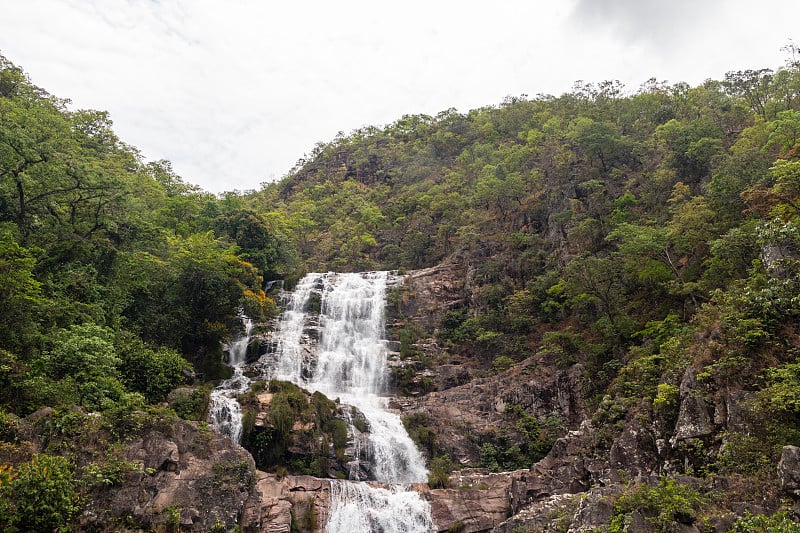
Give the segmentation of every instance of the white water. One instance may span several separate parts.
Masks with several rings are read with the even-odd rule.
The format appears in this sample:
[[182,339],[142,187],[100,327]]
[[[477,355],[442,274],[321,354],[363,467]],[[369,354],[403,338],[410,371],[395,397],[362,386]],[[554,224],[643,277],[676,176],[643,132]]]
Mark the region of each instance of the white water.
[[[374,479],[386,483],[404,484],[427,481],[427,473],[422,456],[405,430],[398,414],[389,411],[384,393],[388,372],[386,361],[387,350],[384,330],[385,296],[388,274],[380,272],[360,274],[309,274],[298,283],[281,320],[274,377],[293,382],[311,391],[319,391],[331,398],[338,398],[342,404],[355,406],[367,420],[367,431],[363,434],[350,424],[357,455],[364,443]],[[361,483],[332,481],[331,506],[326,531],[355,533],[376,531],[424,533],[433,529],[429,505],[418,494],[402,486],[380,489]],[[319,297],[318,340],[315,344],[315,315],[309,311]],[[356,457],[355,467],[351,468],[351,477],[356,477],[359,470]]]
[[352,533],[371,532],[394,533],[421,533],[433,531],[433,525],[430,515],[430,506],[416,492],[410,491],[399,485],[391,486],[387,489],[371,487],[367,484],[342,481],[331,481],[331,506],[325,531],[331,533]]
[[233,369],[233,374],[231,378],[225,380],[210,393],[209,418],[211,425],[220,433],[228,436],[235,442],[240,442],[242,431],[242,418],[241,407],[235,396],[248,392],[251,380],[243,375],[243,366],[246,361],[247,349],[250,341],[253,325],[252,320],[243,315],[242,318],[245,329],[244,335],[237,340],[230,343],[229,348],[229,359],[228,363]]

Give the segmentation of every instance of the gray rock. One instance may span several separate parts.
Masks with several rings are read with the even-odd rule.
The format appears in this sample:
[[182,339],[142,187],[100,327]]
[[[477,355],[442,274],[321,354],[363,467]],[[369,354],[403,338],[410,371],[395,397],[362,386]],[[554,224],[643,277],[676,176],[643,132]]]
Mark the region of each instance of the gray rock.
[[704,437],[710,435],[714,432],[714,425],[709,407],[698,390],[695,370],[689,367],[686,371],[680,386],[680,396],[681,400],[679,413],[671,443],[674,448],[680,442],[690,439]]
[[777,469],[780,485],[782,490],[800,498],[800,448],[795,446],[787,446],[783,446],[781,457]]

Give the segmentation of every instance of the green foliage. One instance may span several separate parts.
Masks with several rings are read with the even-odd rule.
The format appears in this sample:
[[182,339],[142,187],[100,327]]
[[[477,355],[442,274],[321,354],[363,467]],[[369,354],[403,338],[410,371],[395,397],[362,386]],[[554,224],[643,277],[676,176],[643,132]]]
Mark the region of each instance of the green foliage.
[[800,361],[765,370],[766,385],[759,393],[760,404],[769,411],[800,418]]
[[502,430],[497,433],[491,433],[484,436],[485,440],[480,449],[481,465],[493,472],[506,471],[527,468],[545,456],[552,446],[554,439],[552,435],[548,435],[543,432],[537,419],[516,405],[509,405],[507,409],[507,415],[513,422],[513,432]]
[[705,500],[699,490],[687,484],[680,483],[671,478],[662,478],[658,484],[653,486],[643,485],[635,487],[618,498],[614,505],[614,512],[608,529],[610,533],[624,532],[631,513],[635,511],[642,514],[646,523],[658,531],[673,532],[681,531],[681,525],[694,522],[697,512]]
[[124,405],[134,406],[142,403],[141,396],[126,391],[117,369],[120,361],[113,344],[112,331],[94,324],[82,324],[59,330],[48,338],[45,351],[33,362],[32,369],[20,386],[26,401],[26,410],[33,410],[45,405],[54,406],[75,404],[99,411],[116,409]]
[[5,531],[13,532],[34,531],[51,531],[69,525],[73,516],[80,510],[76,481],[73,471],[73,465],[67,460],[61,457],[42,454],[36,454],[31,461],[22,464],[5,474],[5,479],[0,486],[1,503],[0,508],[0,523]]
[[175,351],[167,348],[151,349],[138,339],[129,335],[123,337],[116,342],[120,356],[119,368],[122,380],[128,389],[142,393],[149,403],[157,403],[163,401],[171,390],[183,383],[184,379],[184,373],[192,369],[191,365]]
[[[348,438],[347,426],[338,404],[319,392],[310,395],[293,383],[272,379],[267,385],[268,391],[273,394],[269,404],[268,422],[263,429],[255,429],[245,436],[243,445],[251,451],[258,467],[264,469],[280,467],[287,467],[292,473],[322,476],[327,475],[329,447],[331,447],[336,459],[343,463],[346,459],[344,452]],[[288,450],[293,446],[305,446],[306,454],[297,456]]]
[[674,385],[666,383],[662,383],[657,386],[657,392],[653,402],[653,407],[657,410],[668,411],[675,410],[678,405],[680,395],[678,387]]
[[438,438],[434,430],[431,429],[431,419],[424,413],[414,413],[402,417],[403,424],[407,432],[418,448],[424,451],[428,457],[432,458],[437,455],[439,449],[438,444]]
[[494,370],[499,373],[509,369],[515,364],[515,361],[509,357],[504,355],[497,358],[492,361],[491,365]]
[[30,250],[19,245],[10,232],[0,229],[0,320],[4,325],[0,334],[0,346],[18,350],[23,348],[30,341],[29,337],[36,331],[36,326],[31,319],[39,314],[42,302],[41,285],[35,278],[33,272],[35,261]]
[[722,435],[724,443],[713,465],[714,470],[724,475],[738,474],[748,476],[755,479],[766,479],[771,481],[775,469],[775,465],[778,460],[776,450],[779,446],[771,445],[772,436],[756,436],[733,432],[727,432]]
[[790,517],[788,513],[784,512],[779,512],[772,515],[756,514],[747,511],[744,517],[738,520],[729,531],[732,533],[800,533],[800,523]]
[[81,483],[91,488],[98,488],[101,490],[119,484],[124,480],[127,473],[137,471],[141,468],[141,463],[134,461],[126,461],[112,454],[106,457],[104,461],[90,463],[82,468],[81,477]]
[[176,391],[177,392],[169,403],[170,408],[174,410],[179,417],[186,420],[198,421],[205,420],[208,407],[210,392],[205,388],[196,389]]
[[450,487],[449,475],[453,471],[454,467],[449,457],[445,456],[437,456],[430,461],[428,477],[428,485],[433,489]]
[[348,437],[347,427],[346,423],[342,420],[334,418],[326,422],[323,428],[326,432],[330,433],[332,437],[332,442],[335,452],[340,460],[343,459],[344,450],[346,446]]

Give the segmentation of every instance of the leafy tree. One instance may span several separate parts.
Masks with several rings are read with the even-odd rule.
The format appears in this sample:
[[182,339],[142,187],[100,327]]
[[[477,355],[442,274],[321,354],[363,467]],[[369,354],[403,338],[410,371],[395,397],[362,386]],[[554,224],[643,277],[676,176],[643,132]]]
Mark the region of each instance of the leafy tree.
[[626,157],[626,142],[613,125],[596,121],[588,117],[580,116],[571,123],[566,137],[583,151],[591,164],[598,161],[601,172],[607,173],[611,167],[623,163]]
[[244,209],[221,216],[216,220],[215,225],[219,234],[226,235],[237,245],[241,257],[255,266],[265,279],[277,279],[283,274],[295,268],[297,260],[291,244],[286,236],[275,231],[270,223],[276,221],[276,217],[267,218],[252,210]]
[[0,232],[0,320],[4,325],[0,330],[0,346],[14,350],[25,350],[31,341],[30,337],[36,331],[36,323],[31,319],[37,315],[42,304],[41,285],[34,277],[35,260],[30,250],[20,246],[9,231]]
[[113,344],[113,335],[111,331],[95,324],[86,323],[59,330],[48,337],[45,350],[32,364],[32,371],[22,384],[30,409],[47,405],[54,406],[74,404],[85,406],[92,410],[106,410],[121,404],[140,403],[142,399],[128,393],[120,380],[118,367],[121,362]]
[[175,351],[167,348],[152,349],[132,335],[124,335],[115,342],[121,359],[118,365],[121,375],[121,379],[128,389],[134,391],[142,393],[149,403],[157,403],[163,401],[169,392],[184,382],[185,378],[184,372],[191,370],[191,365]]
[[752,110],[766,120],[767,118],[767,103],[771,95],[770,92],[773,73],[772,69],[765,69],[753,70],[750,69],[742,71],[731,71],[726,73],[723,85],[730,93],[743,99]]

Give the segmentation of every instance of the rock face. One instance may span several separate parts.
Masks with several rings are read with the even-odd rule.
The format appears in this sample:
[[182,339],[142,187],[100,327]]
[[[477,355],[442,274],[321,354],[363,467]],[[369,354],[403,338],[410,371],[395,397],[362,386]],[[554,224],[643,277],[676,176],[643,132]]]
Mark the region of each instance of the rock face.
[[473,380],[446,390],[433,392],[413,400],[398,400],[405,414],[421,413],[438,423],[432,424],[432,428],[442,446],[454,459],[463,464],[477,464],[480,459],[480,435],[493,433],[505,427],[513,427],[514,418],[507,416],[512,406],[520,408],[540,420],[553,419],[565,427],[577,427],[586,416],[586,407],[580,392],[584,389],[585,372],[581,364],[562,369],[547,355],[537,355],[498,375]]
[[258,471],[257,480],[252,495],[244,507],[240,524],[243,532],[250,533],[290,533],[292,526],[292,518],[294,514],[297,527],[304,531],[321,532],[326,522],[329,505],[330,486],[329,481],[308,476],[288,476],[278,480],[274,475]]
[[81,519],[81,528],[105,530],[119,520],[138,528],[156,528],[171,524],[188,531],[205,531],[224,525],[227,529],[236,526],[245,503],[249,498],[255,479],[255,469],[252,457],[245,450],[224,437],[214,434],[207,428],[200,430],[195,424],[180,422],[167,427],[148,431],[127,446],[124,459],[142,465],[142,470],[130,472],[123,484],[110,487],[95,496]]
[[470,267],[468,258],[464,255],[456,255],[449,261],[430,268],[409,272],[405,279],[401,304],[404,315],[411,318],[411,323],[425,331],[431,331],[439,325],[441,318],[447,311],[465,306],[469,301],[471,294],[468,273]]
[[672,442],[673,446],[682,441],[694,438],[705,437],[713,433],[714,429],[712,418],[709,407],[704,398],[696,393],[698,386],[694,369],[688,368],[685,373],[680,388],[680,409]]
[[800,497],[800,448],[793,446],[783,446],[782,451],[781,458],[777,468],[781,489],[797,497]]
[[450,482],[452,488],[431,490],[427,495],[430,502],[433,519],[439,531],[460,531],[467,533],[491,530],[506,519],[511,512],[511,489],[515,473],[488,474],[477,470],[464,470],[452,476]]

